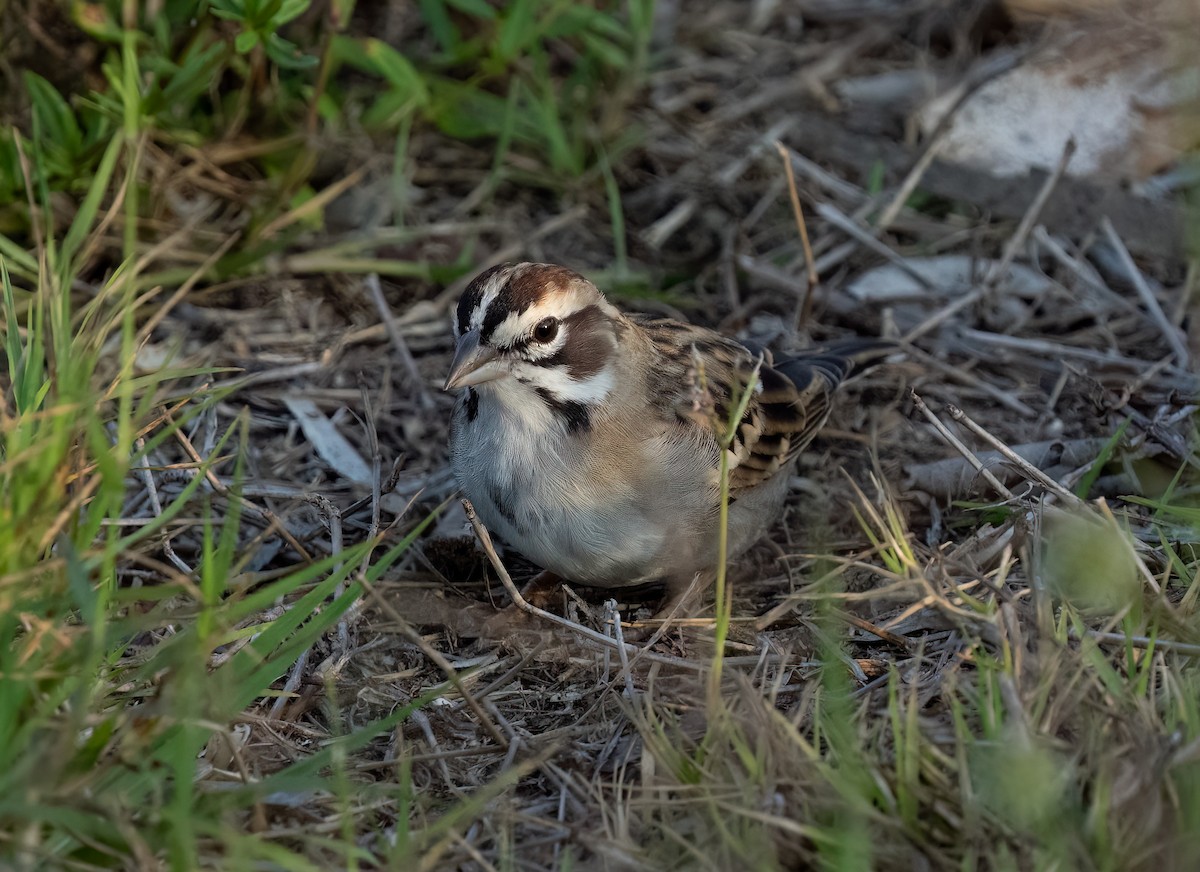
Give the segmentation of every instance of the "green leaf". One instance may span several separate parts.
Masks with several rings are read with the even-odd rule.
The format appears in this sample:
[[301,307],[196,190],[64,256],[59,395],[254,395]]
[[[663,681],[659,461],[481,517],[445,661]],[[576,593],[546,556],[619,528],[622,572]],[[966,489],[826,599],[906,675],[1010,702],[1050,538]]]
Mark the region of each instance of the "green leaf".
[[266,52],[268,57],[283,69],[300,70],[312,68],[318,63],[318,57],[304,54],[299,47],[275,34],[269,34],[266,43]]
[[273,28],[277,29],[306,12],[311,5],[311,0],[283,0],[278,9],[270,18],[270,23]]
[[[439,128],[451,136],[464,139],[496,136],[504,129],[507,112],[506,100],[497,96],[449,79],[431,78],[428,83],[431,91],[430,114]],[[514,135],[525,141],[532,141],[537,135],[536,121],[524,113],[517,113]]]
[[235,37],[235,48],[239,54],[247,54],[258,45],[260,40],[258,32],[254,30],[244,30]]
[[451,19],[442,0],[421,0],[420,5],[424,21],[445,53],[454,55],[461,41],[459,33]]
[[595,34],[585,33],[582,37],[583,43],[587,50],[588,54],[597,58],[604,64],[610,67],[619,69],[625,67],[631,62],[628,53],[622,48],[606,38]]
[[534,22],[535,0],[516,0],[509,6],[507,14],[501,26],[497,50],[500,57],[507,61],[511,61],[525,50],[537,38],[538,32]]
[[426,106],[429,101],[429,92],[420,74],[408,59],[391,46],[375,38],[369,38],[364,41],[365,54],[374,66],[375,71],[387,81],[389,85],[406,99],[411,100],[418,106]]
[[201,47],[197,42],[196,49],[188,52],[175,72],[165,78],[167,82],[161,93],[164,104],[170,110],[178,112],[180,106],[190,109],[193,102],[200,96],[206,93],[218,75],[218,70],[225,58],[226,44],[222,42],[216,42],[206,47]]
[[26,71],[23,76],[34,114],[44,134],[54,145],[72,155],[78,152],[82,144],[82,135],[77,123],[74,113],[68,103],[48,81],[34,73]]
[[497,14],[495,8],[487,3],[486,0],[446,0],[447,4],[457,9],[462,12],[487,20],[495,20]]
[[1121,441],[1132,419],[1127,417],[1102,448],[1092,465],[1078,483],[1075,490],[1075,494],[1082,499],[1087,499],[1088,494]]

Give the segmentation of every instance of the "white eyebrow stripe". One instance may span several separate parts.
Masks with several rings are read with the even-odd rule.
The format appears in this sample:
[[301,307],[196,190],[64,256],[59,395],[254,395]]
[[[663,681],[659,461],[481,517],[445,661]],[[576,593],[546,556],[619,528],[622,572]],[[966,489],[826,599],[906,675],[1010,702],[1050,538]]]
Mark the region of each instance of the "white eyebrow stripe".
[[[560,322],[590,306],[595,306],[611,318],[615,314],[599,302],[581,302],[579,298],[570,294],[562,294],[547,297],[520,313],[511,312],[496,327],[491,336],[491,341],[498,345],[507,346],[530,334],[536,324],[548,317],[557,318]],[[476,327],[473,315],[471,327]]]

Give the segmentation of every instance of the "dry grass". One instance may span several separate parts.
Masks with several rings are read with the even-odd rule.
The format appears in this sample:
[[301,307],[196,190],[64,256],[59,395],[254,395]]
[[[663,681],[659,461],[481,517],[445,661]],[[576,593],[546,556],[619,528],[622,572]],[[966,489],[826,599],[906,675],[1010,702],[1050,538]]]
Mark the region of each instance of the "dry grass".
[[[446,869],[1193,868],[1200,859],[1200,645],[1194,422],[1196,383],[1181,325],[1195,309],[1195,271],[1164,257],[1130,258],[1111,223],[1087,238],[1064,235],[1040,216],[1066,194],[1053,174],[1028,199],[1024,220],[987,220],[963,189],[957,198],[913,198],[901,172],[877,180],[788,151],[820,282],[811,287],[778,150],[839,80],[871,71],[912,69],[933,48],[938,65],[965,67],[985,39],[966,12],[880,18],[867,27],[819,19],[801,32],[786,4],[689,6],[625,121],[638,135],[554,197],[525,181],[539,164],[517,150],[497,176],[489,150],[414,127],[396,178],[371,146],[329,161],[331,220],[311,230],[305,206],[279,210],[264,237],[290,241],[242,271],[207,272],[216,248],[262,216],[255,180],[241,178],[245,144],[175,152],[144,141],[140,171],[166,209],[143,225],[134,293],[148,292],[132,375],[186,368],[148,402],[144,447],[106,530],[155,529],[113,556],[126,645],[93,661],[104,706],[61,720],[67,745],[104,727],[94,764],[28,801],[117,815],[121,845],[90,844],[82,827],[73,867],[177,865]],[[559,260],[590,274],[629,307],[664,311],[798,345],[854,334],[894,336],[907,356],[852,383],[825,434],[807,451],[786,512],[765,541],[730,570],[735,610],[713,698],[711,625],[686,628],[643,653],[533,619],[490,641],[482,625],[507,598],[458,509],[444,451],[451,398],[435,391],[450,357],[449,310],[469,274],[504,259]],[[120,800],[158,739],[177,726],[206,741],[201,759],[180,757],[173,785],[195,780],[186,802],[167,789],[151,812]],[[52,615],[12,628],[4,667],[83,638],[85,620]],[[260,661],[252,634],[313,613],[331,616],[298,644],[265,657],[264,690],[240,700],[240,682]],[[122,212],[115,205],[84,271],[84,298],[110,287],[98,278],[123,242]],[[897,145],[900,118],[849,107],[838,123],[857,136]],[[30,829],[0,835],[0,849],[26,868],[63,858]],[[575,623],[612,634],[593,591],[563,603]],[[395,229],[362,219],[399,184],[405,193]],[[117,380],[122,363],[112,346],[97,355],[100,377]],[[190,843],[160,835],[192,813]],[[0,581],[0,604],[25,582],[12,573]],[[871,289],[861,276],[887,263],[893,272]],[[227,626],[221,601],[249,602]],[[221,670],[243,656],[237,682]]]

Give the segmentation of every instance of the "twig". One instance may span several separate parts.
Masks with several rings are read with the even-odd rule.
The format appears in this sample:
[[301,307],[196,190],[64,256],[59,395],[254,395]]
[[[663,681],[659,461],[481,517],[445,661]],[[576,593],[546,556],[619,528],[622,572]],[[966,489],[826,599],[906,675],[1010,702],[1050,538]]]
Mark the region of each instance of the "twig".
[[837,617],[864,632],[874,636],[881,640],[910,653],[912,652],[912,643],[906,638],[883,628],[851,613],[835,610]]
[[[205,479],[217,493],[228,499],[236,499],[242,506],[266,521],[270,529],[278,531],[280,535],[296,552],[306,562],[312,562],[311,556],[299,541],[272,510],[259,506],[242,496],[234,494],[220,479],[210,467],[205,473]],[[173,436],[197,465],[203,465],[205,461],[196,450],[188,437],[176,427],[173,431]],[[168,417],[173,425],[173,418]],[[195,470],[189,470],[193,475]]]
[[636,691],[633,683],[628,655],[624,642],[622,624],[616,600],[611,598],[605,601],[604,607],[606,616],[609,620],[617,646],[616,648],[621,667],[621,672],[625,682],[626,698],[632,701],[636,696]]
[[409,717],[419,726],[434,756],[434,760],[440,771],[447,787],[454,795],[462,796],[462,790],[456,786],[448,768],[445,755],[441,748],[436,735],[428,718],[422,710],[415,708]]
[[403,636],[414,645],[443,672],[461,697],[471,709],[481,725],[491,736],[495,742],[507,750],[510,742],[493,722],[477,699],[469,692],[456,668],[414,628],[376,588],[364,575],[358,579],[364,589],[390,621],[396,624]]
[[1038,482],[1072,506],[1081,506],[1084,501],[1050,477],[1037,467],[1018,454],[1009,446],[978,424],[955,405],[947,404],[946,410],[954,420],[962,424],[997,450],[1010,462],[1017,466],[1028,478]]
[[919,361],[923,365],[936,370],[946,377],[980,391],[1001,405],[1024,417],[1036,418],[1038,413],[1025,403],[1008,392],[960,367],[950,365],[917,347],[910,345],[903,350],[910,359]]
[[[719,188],[725,188],[737,181],[758,158],[761,152],[795,125],[794,117],[789,116],[775,124],[756,142],[715,174],[715,182]],[[654,222],[642,235],[644,240],[651,248],[658,249],[693,216],[702,201],[696,196],[689,196],[679,203],[666,215]]]
[[[939,122],[938,128],[922,153],[902,182],[892,199],[880,214],[876,222],[876,232],[881,233],[888,229],[902,210],[937,155],[944,141],[944,133],[949,129],[949,125]],[[955,113],[953,109],[942,118],[943,122]],[[954,107],[956,110],[961,103]]]
[[1018,250],[1022,247],[1054,189],[1063,176],[1076,147],[1074,139],[1069,138],[1055,170],[1044,182],[1003,251],[1001,258],[992,264],[978,289],[957,299],[933,314],[921,324],[911,330],[904,338],[904,342],[910,342],[926,334],[952,316],[976,303],[993,290],[1007,271]]
[[[146,487],[154,517],[161,516],[163,509],[151,468],[147,466],[142,466],[137,470]],[[179,557],[172,547],[170,535],[164,530],[162,535],[161,542],[164,553],[171,562],[185,574],[190,575],[194,574],[194,569]],[[145,440],[141,436],[134,441],[140,453],[145,451]]]
[[1077,147],[1074,136],[1068,138],[1054,171],[1046,180],[1023,217],[1016,230],[1007,243],[1000,259],[993,264],[984,278],[984,286],[994,287],[1004,276],[1019,250],[1024,246],[1027,239],[1051,194],[1065,173]]
[[1121,295],[1109,288],[1091,265],[1068,253],[1060,243],[1049,232],[1044,226],[1039,225],[1032,231],[1032,239],[1055,259],[1060,264],[1070,271],[1108,303],[1128,313],[1141,314],[1137,306]]
[[1109,244],[1114,250],[1121,265],[1126,272],[1153,323],[1159,328],[1172,351],[1180,368],[1187,368],[1189,357],[1188,349],[1179,332],[1168,319],[1108,217],[1101,220],[1101,228]]
[[796,184],[788,149],[777,139],[774,144],[783,160],[789,196],[801,242],[806,264],[807,286],[800,307],[799,327],[803,328],[811,311],[814,293],[819,281],[815,268],[814,257]]
[[363,280],[384,324],[391,343],[396,350],[408,377],[409,382],[416,394],[422,409],[428,412],[435,408],[435,402],[428,388],[383,294],[378,273],[369,273]]
[[1000,494],[1007,500],[1015,500],[1015,495],[992,474],[990,470],[986,468],[976,455],[951,432],[929,408],[915,390],[911,390],[910,394],[917,408],[930,422],[942,438],[960,453],[975,470]]
[[[360,393],[364,419],[364,429],[366,434],[371,466],[371,491],[370,495],[371,517],[368,532],[368,540],[375,541],[378,536],[381,523],[381,507],[383,488],[381,466],[382,462],[381,453],[375,421],[375,413],[370,393],[365,383],[360,381]],[[388,492],[394,487],[394,478],[398,473],[399,465],[395,463],[390,474]],[[360,567],[361,572],[367,571],[372,551],[367,552]]]
[[875,237],[871,230],[861,226],[832,205],[821,203],[816,206],[818,215],[853,238],[857,242],[892,263],[921,286],[930,290],[936,289],[928,277],[915,268],[903,257]]
[[268,714],[271,719],[278,719],[284,707],[290,700],[290,696],[296,692],[303,680],[312,649],[310,644],[300,655],[296,660],[280,693],[272,704]]
[[827,171],[818,164],[797,152],[785,146],[793,169],[798,171],[807,179],[821,188],[828,194],[854,204],[860,204],[868,199],[866,191]]
[[[327,518],[331,542],[331,556],[340,554],[343,550],[342,512],[330,500],[319,494],[312,494],[307,496],[307,500],[318,507],[319,511]],[[348,623],[344,617],[338,623],[337,631],[339,652],[344,657],[350,648]],[[344,579],[336,584],[333,595],[335,600],[343,594],[345,589]],[[332,567],[335,573],[340,571],[342,565],[340,561]]]
[[[1095,364],[1141,372],[1151,367],[1157,367],[1159,363],[1086,348],[1082,348],[1048,340],[1014,336],[964,327],[957,336],[970,345],[982,342],[1019,351],[1031,352],[1052,359],[1074,358]],[[1180,380],[1178,387],[1195,390],[1195,377],[1175,366],[1169,366],[1170,376]]]
[[[1084,636],[1105,645],[1131,646],[1144,649],[1152,649],[1180,654],[1184,656],[1200,658],[1200,644],[1189,643],[1171,640],[1155,639],[1140,635],[1131,635],[1115,632],[1106,632],[1088,629],[1084,631]],[[1070,628],[1068,632],[1070,638],[1077,641],[1081,638],[1077,630]]]
[[[340,554],[343,549],[341,514],[337,508],[329,499],[319,494],[311,494],[306,496],[307,501],[316,506],[323,516],[327,519],[331,542],[330,555]],[[288,701],[288,695],[294,693],[301,683],[307,668],[313,646],[309,645],[300,655],[294,663],[285,682],[281,695],[276,698],[269,712],[269,717],[278,718],[284,706]],[[350,647],[348,625],[344,617],[339,621],[337,629],[339,656],[344,656]],[[344,581],[339,581],[335,587],[334,594],[335,599],[341,596],[345,587]],[[334,565],[333,571],[336,572],[340,569],[341,563]]]
[[621,642],[535,606],[523,597],[499,557],[491,540],[490,535],[478,517],[473,506],[467,498],[462,501],[469,521],[484,551],[513,602],[520,610],[566,628],[604,647],[616,649],[620,647],[638,656],[653,661],[697,671],[706,671],[708,664],[696,663],[683,659],[659,655],[629,643]]

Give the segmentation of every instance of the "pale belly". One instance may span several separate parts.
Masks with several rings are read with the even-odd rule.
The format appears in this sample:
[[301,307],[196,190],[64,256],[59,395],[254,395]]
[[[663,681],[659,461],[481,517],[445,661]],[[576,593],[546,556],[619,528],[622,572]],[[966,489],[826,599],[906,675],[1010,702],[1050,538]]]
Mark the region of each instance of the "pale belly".
[[[628,475],[629,469],[643,469],[648,461],[641,451],[662,458],[662,448],[654,445],[626,445],[627,451],[606,462],[598,462],[595,450],[544,421],[479,409],[479,418],[468,425],[462,403],[455,410],[451,439],[452,467],[463,491],[487,527],[531,561],[571,581],[598,587],[626,586],[684,572],[695,572],[715,558],[715,535],[695,535],[715,513],[715,496],[699,481],[685,482],[675,477],[667,484],[647,484],[647,477]],[[545,434],[541,440],[530,437],[531,433]]]

